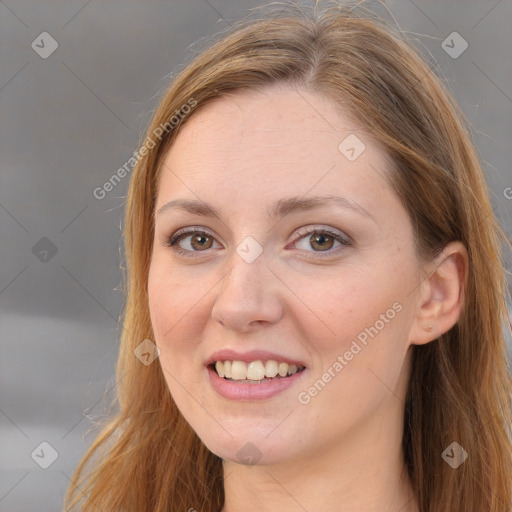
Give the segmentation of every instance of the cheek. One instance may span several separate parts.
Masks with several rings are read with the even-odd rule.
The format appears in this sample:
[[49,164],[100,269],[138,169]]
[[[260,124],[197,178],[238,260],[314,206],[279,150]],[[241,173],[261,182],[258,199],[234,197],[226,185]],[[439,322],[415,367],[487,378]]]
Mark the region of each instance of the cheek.
[[190,390],[197,389],[203,377],[199,371],[202,367],[197,355],[197,349],[200,338],[201,325],[197,316],[202,304],[194,293],[194,287],[178,281],[175,273],[168,270],[162,271],[155,265],[150,268],[148,279],[148,292],[150,316],[156,344],[160,351],[159,362],[170,392],[182,412],[190,399]]
[[148,279],[148,294],[150,315],[156,342],[162,352],[166,353],[172,348],[178,350],[190,350],[195,346],[193,333],[194,329],[200,330],[201,326],[197,314],[205,306],[201,299],[205,293],[194,283],[184,282],[175,271],[164,270],[156,263],[150,267]]
[[[308,428],[315,428],[313,411],[321,411],[325,425],[337,425],[340,429],[347,428],[353,423],[360,423],[375,411],[382,402],[399,394],[398,385],[406,356],[406,325],[408,321],[406,309],[393,290],[385,290],[378,284],[366,287],[339,287],[339,293],[330,295],[329,306],[324,308],[321,317],[334,333],[324,336],[315,336],[312,322],[308,324],[308,337],[313,347],[313,371],[298,391],[297,400],[303,407],[303,420],[308,422]],[[352,292],[345,295],[341,290]]]
[[396,298],[396,293],[386,288],[382,280],[372,274],[370,270],[361,272],[345,272],[322,282],[317,281],[313,287],[311,281],[306,278],[300,288],[310,291],[308,300],[307,295],[305,300],[311,311],[311,316],[316,316],[318,321],[323,320],[325,333],[337,339],[357,334],[357,331],[378,319],[379,315],[391,307]]
[[404,300],[407,294],[405,290],[409,281],[405,275],[398,276],[396,270],[383,266],[343,273],[330,281],[322,282],[317,281],[312,288],[310,279],[304,278],[303,283],[297,283],[303,290],[312,290],[308,301],[309,313],[300,320],[307,339],[314,343],[313,349],[319,360],[318,368],[323,371],[333,365],[339,356],[346,356],[347,368],[368,367],[388,365],[394,357],[399,364],[400,351],[405,352],[406,330],[409,320],[405,310]]

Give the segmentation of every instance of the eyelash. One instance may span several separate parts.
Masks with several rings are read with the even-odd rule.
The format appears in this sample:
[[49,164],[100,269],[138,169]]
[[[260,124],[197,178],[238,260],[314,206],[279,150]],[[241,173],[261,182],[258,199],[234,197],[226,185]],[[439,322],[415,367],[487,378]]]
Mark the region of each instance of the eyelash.
[[[183,249],[176,245],[177,243],[191,235],[198,234],[205,235],[209,237],[214,238],[210,233],[200,228],[185,228],[187,229],[177,231],[166,240],[166,246],[170,247],[176,252],[186,257],[198,257],[192,253],[207,252],[205,251],[192,251]],[[341,246],[335,249],[331,249],[324,251],[307,251],[305,252],[321,253],[325,252],[329,255],[342,247],[349,247],[353,245],[351,240],[343,237],[338,233],[325,229],[317,229],[319,228],[309,229],[305,228],[298,231],[297,234],[299,237],[297,241],[307,236],[318,235],[328,235],[341,244]],[[314,256],[322,258],[324,256]]]

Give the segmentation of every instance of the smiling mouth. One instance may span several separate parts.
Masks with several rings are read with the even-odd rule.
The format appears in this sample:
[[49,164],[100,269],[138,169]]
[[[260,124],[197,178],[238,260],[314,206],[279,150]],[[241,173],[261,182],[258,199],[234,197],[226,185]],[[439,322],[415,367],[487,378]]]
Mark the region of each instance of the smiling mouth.
[[274,360],[268,360],[266,361],[258,360],[247,363],[243,361],[229,360],[217,361],[210,364],[209,368],[216,372],[218,376],[230,382],[255,384],[265,382],[269,382],[276,379],[284,379],[305,370],[305,367]]

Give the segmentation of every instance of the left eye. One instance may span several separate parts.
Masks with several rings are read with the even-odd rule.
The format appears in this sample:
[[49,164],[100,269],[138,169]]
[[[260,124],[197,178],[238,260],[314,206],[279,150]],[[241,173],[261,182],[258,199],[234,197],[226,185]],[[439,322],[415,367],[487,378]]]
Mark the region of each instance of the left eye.
[[[350,242],[339,234],[324,230],[315,229],[303,233],[299,233],[301,236],[299,240],[306,243],[306,247],[298,247],[299,249],[308,250],[307,246],[315,248],[315,252],[325,252],[331,250],[336,242],[338,242],[338,246],[346,246],[350,245]],[[298,245],[300,243],[295,241],[294,245]]]

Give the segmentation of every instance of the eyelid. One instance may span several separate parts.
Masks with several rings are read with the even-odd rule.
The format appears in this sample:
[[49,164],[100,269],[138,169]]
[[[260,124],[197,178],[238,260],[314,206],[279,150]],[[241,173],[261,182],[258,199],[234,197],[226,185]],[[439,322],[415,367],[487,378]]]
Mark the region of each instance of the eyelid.
[[316,233],[327,234],[337,239],[342,239],[346,245],[353,244],[352,238],[345,233],[338,230],[334,228],[326,227],[318,225],[314,227],[308,227],[300,228],[296,231],[297,239],[301,238],[308,235],[312,235]]

